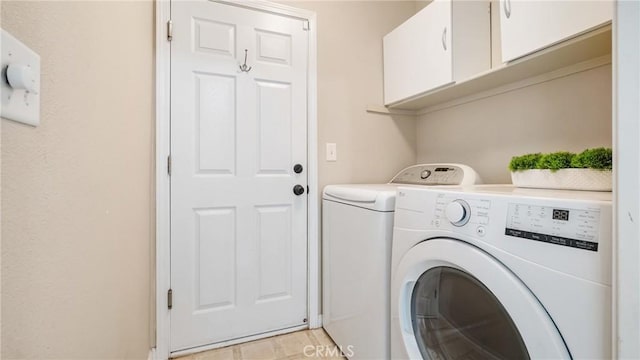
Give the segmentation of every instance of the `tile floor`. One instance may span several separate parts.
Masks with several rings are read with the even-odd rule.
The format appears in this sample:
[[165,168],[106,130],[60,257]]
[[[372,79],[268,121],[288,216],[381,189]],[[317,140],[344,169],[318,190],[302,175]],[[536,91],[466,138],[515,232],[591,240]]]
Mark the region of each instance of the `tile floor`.
[[306,330],[291,333],[231,346],[221,348],[177,358],[179,360],[292,360],[297,359],[301,360],[308,359],[346,359],[338,354],[340,352],[331,339],[321,327],[320,329]]

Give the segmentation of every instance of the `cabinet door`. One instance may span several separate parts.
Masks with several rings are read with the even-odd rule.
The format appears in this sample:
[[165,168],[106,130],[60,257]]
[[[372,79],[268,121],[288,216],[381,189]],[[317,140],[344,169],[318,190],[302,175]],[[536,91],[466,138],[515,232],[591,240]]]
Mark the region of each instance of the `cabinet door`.
[[411,18],[383,38],[384,54],[384,76],[385,104],[391,104],[428,91],[452,82],[451,19],[451,0],[435,0]]
[[503,62],[507,62],[575,36],[600,26],[612,20],[613,4],[611,0],[569,0],[551,1],[529,0],[500,0],[500,8],[502,55]]

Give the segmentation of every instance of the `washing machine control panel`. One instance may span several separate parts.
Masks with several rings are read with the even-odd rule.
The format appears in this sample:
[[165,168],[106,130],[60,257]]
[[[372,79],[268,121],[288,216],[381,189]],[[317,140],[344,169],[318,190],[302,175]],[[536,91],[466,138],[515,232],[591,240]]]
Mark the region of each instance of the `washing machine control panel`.
[[441,193],[437,195],[432,224],[438,227],[444,222],[449,223],[456,227],[462,227],[466,225],[475,229],[477,234],[483,236],[485,232],[484,226],[489,224],[490,216],[491,200],[467,198],[463,199],[452,197],[448,194]]
[[600,222],[600,212],[598,208],[588,209],[570,208],[547,206],[542,206],[523,203],[508,203],[505,235],[577,248],[586,250],[597,251]]
[[478,182],[477,174],[468,166],[457,164],[423,164],[409,167],[399,172],[389,183],[397,184],[432,185],[461,185],[466,183],[473,184]]
[[592,251],[598,251],[598,245],[601,227],[601,209],[596,206],[581,206],[576,203],[572,206],[547,205],[539,201],[525,202],[501,202],[493,210],[491,200],[478,197],[464,197],[449,193],[439,193],[436,197],[430,225],[439,228],[484,237],[490,228],[495,237],[498,231],[506,236],[542,242]]

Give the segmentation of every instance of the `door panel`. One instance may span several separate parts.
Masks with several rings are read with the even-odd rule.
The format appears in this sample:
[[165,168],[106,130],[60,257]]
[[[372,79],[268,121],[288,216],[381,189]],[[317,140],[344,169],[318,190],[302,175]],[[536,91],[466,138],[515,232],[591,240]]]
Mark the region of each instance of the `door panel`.
[[424,84],[423,92],[451,83],[453,79],[452,56],[453,46],[451,42],[452,32],[456,30],[452,28],[452,7],[451,0],[434,1],[428,6],[432,8],[426,13],[427,32],[428,36],[425,40],[426,45],[424,57],[426,63],[418,65],[423,68]]
[[235,304],[235,281],[236,277],[235,264],[236,248],[235,223],[236,217],[234,208],[221,208],[217,209],[200,209],[195,211],[197,228],[196,241],[198,257],[195,266],[197,286],[196,306],[197,310],[209,310],[232,306]]
[[287,34],[276,33],[263,30],[256,30],[257,40],[257,60],[263,62],[285,65],[291,65],[291,36]]
[[582,0],[545,1],[529,0],[500,0],[500,10],[502,57],[502,62],[508,62],[600,26],[612,20],[613,2],[609,0],[602,0],[596,1]]
[[236,102],[236,78],[219,74],[203,73],[195,73],[196,125],[197,139],[198,173],[203,174],[231,175],[235,174],[235,163],[236,155],[235,138],[236,114],[235,110]]
[[235,25],[218,21],[194,17],[192,19],[195,51],[201,51],[229,57],[233,59],[236,57],[235,50],[236,36]]
[[451,37],[452,9],[451,0],[435,0],[415,15],[383,38],[384,56],[384,88],[385,104],[390,104],[434,89],[452,82],[453,78],[452,51]]
[[287,205],[279,206],[262,206],[256,207],[258,222],[258,238],[260,250],[259,267],[259,287],[258,302],[265,302],[285,298],[291,296],[291,235],[289,231],[291,222],[291,207]]
[[258,97],[257,112],[258,110],[259,142],[259,174],[288,174],[292,156],[291,155],[292,149],[291,118],[290,113],[283,112],[283,109],[291,109],[291,84],[268,81],[257,81]]
[[[297,162],[307,168],[307,36],[302,20],[206,1],[172,1],[173,38],[171,46],[171,285],[173,292],[173,308],[171,312],[171,352],[302,325],[307,315],[307,195],[295,196],[292,191],[295,184],[307,185],[306,172],[295,174],[292,169]],[[240,71],[239,65],[245,63],[245,49],[250,72]]]

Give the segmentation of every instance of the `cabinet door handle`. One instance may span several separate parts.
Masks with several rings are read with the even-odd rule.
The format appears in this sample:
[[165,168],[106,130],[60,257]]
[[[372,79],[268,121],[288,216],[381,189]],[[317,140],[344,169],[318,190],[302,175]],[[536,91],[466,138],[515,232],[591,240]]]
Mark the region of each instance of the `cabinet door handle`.
[[503,0],[503,6],[506,18],[510,18],[511,11],[510,0]]
[[444,50],[446,51],[447,49],[446,42],[446,38],[447,28],[445,27],[442,34],[442,45]]

